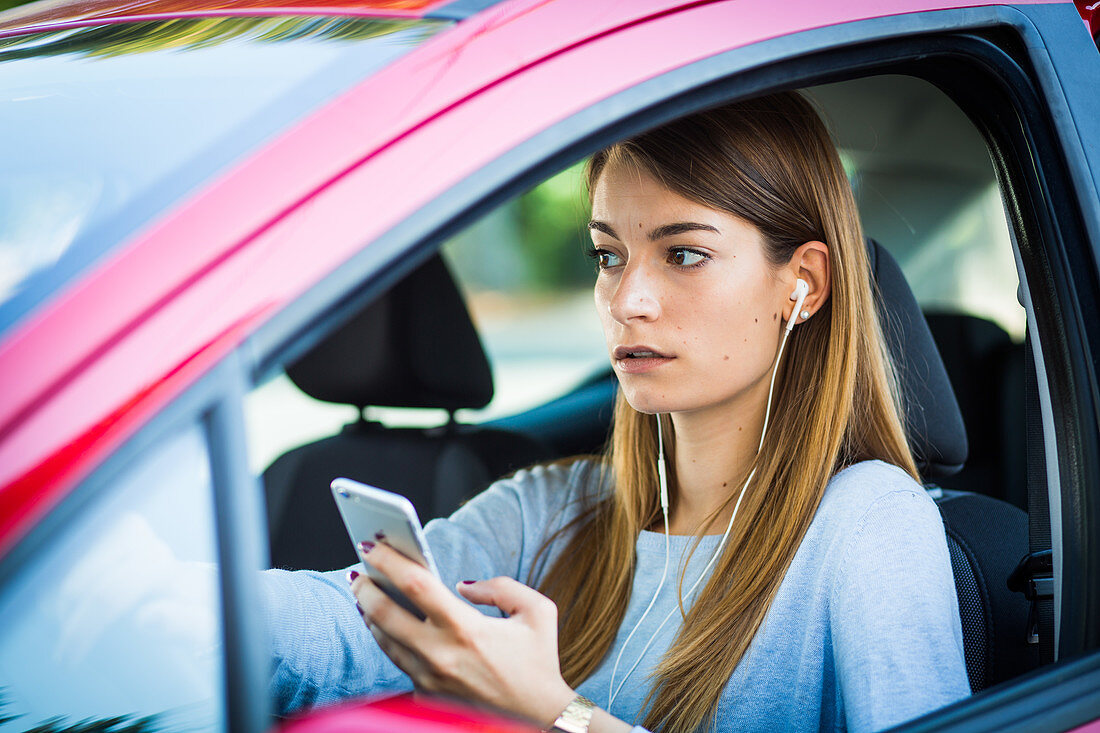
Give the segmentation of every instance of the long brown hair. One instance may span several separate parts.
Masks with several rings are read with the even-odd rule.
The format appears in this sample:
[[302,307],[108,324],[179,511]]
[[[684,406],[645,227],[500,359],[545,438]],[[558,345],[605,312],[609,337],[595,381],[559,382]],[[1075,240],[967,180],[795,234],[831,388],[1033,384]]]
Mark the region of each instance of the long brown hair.
[[[761,450],[743,476],[730,478],[729,486],[738,488],[756,467],[728,540],[707,582],[683,620],[679,634],[655,668],[644,726],[665,731],[688,731],[713,722],[719,696],[760,625],[819,504],[830,477],[844,465],[879,458],[918,476],[903,429],[891,361],[883,340],[873,300],[863,235],[852,193],[832,140],[810,103],[798,93],[788,92],[732,104],[686,117],[595,153],[587,167],[589,196],[605,167],[627,165],[648,173],[676,194],[747,220],[763,233],[767,260],[777,268],[804,242],[818,240],[829,246],[831,298],[793,333],[778,372],[773,418]],[[561,667],[565,678],[573,686],[589,677],[610,650],[630,598],[638,533],[658,519],[655,418],[632,409],[620,392],[604,463],[614,490],[565,530],[572,535],[539,586],[559,606]],[[706,532],[723,506],[699,532]]]

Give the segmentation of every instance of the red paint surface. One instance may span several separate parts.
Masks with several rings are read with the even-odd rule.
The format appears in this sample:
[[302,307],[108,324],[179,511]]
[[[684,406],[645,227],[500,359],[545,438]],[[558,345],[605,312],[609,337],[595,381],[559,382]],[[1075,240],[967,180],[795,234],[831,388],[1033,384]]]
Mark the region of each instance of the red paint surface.
[[[152,412],[145,389],[162,381],[249,314],[286,305],[374,238],[490,160],[569,114],[655,75],[720,52],[792,32],[885,14],[883,5],[874,0],[839,3],[793,2],[777,6],[765,0],[732,0],[671,12],[676,3],[645,0],[608,6],[586,0],[528,0],[497,7],[442,34],[364,82],[218,180],[139,236],[75,287],[18,326],[0,348],[0,384],[17,386],[0,392],[0,496],[14,510],[34,496],[42,465],[93,439],[97,461],[129,434],[124,431],[94,431],[113,414],[135,411],[143,422]],[[94,465],[94,460],[39,486],[55,498]],[[916,0],[889,6],[895,12],[984,4]]]
[[263,314],[257,313],[241,320],[156,380],[142,386],[125,401],[70,441],[60,446],[31,469],[0,491],[0,556],[7,552],[18,538],[64,496],[64,490],[86,474],[107,456],[109,449],[131,435],[158,411],[234,348]]
[[292,719],[278,729],[282,733],[392,733],[397,730],[403,733],[452,733],[456,730],[473,730],[482,733],[535,733],[539,729],[530,725],[444,701],[403,695],[365,703],[343,705],[313,711],[299,718]]

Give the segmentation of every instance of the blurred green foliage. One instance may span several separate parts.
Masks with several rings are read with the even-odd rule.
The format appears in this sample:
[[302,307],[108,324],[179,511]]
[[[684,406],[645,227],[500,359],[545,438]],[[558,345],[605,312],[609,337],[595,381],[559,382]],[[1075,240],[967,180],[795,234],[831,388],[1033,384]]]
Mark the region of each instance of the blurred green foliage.
[[527,284],[538,290],[570,289],[590,285],[594,269],[592,261],[584,255],[588,245],[587,224],[590,212],[583,176],[583,161],[547,180],[529,191],[518,200],[518,222],[524,255],[527,262]]
[[444,246],[444,252],[464,286],[471,290],[489,290],[535,294],[589,288],[592,283],[595,270],[591,259],[585,256],[588,241],[587,226],[589,207],[583,176],[583,161],[550,178],[508,203],[500,207],[448,241]]

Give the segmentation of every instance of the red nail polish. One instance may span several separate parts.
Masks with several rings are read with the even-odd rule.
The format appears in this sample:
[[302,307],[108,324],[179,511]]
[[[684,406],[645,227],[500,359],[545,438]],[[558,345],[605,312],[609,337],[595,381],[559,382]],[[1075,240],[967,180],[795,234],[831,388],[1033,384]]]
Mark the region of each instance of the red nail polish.
[[359,543],[358,548],[360,552],[366,553],[370,551],[375,545],[375,543],[368,541],[364,541]]
[[354,570],[349,570],[346,575],[347,583],[351,584],[359,575],[358,571]]
[[463,580],[462,583],[466,585],[473,584],[478,581],[472,580]]
[[383,531],[379,531],[374,534],[376,540],[381,541],[385,540],[385,535]]

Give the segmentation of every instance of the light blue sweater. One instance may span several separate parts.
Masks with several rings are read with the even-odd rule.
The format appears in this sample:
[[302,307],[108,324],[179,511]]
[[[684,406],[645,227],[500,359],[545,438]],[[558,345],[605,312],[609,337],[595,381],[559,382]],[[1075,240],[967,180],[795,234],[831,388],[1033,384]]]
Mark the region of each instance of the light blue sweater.
[[[891,726],[969,695],[960,623],[944,529],[937,509],[924,490],[900,469],[878,461],[857,464],[835,475],[761,626],[720,697],[715,730],[870,731]],[[272,571],[262,574],[276,666],[272,686],[278,709],[285,711],[355,695],[411,689],[411,682],[379,650],[354,608],[343,571],[328,573]],[[425,530],[444,583],[506,575],[526,582],[536,553],[548,535],[575,516],[583,502],[600,493],[598,472],[585,462],[566,466],[537,467],[496,483],[450,517],[429,522]],[[641,658],[612,704],[610,713],[633,724],[642,721],[651,672],[680,628],[677,611],[658,634],[657,627],[675,607],[679,566],[695,538],[672,536],[669,576],[654,606],[622,655],[615,683]],[[637,570],[626,617],[607,659],[577,690],[607,709],[612,665],[657,588],[665,558],[663,533],[643,532],[636,543]],[[685,593],[705,567],[720,537],[706,536],[687,562]],[[549,561],[561,550],[560,542],[550,549]],[[656,639],[642,657],[643,647],[657,633]],[[549,566],[541,561],[536,578]]]

